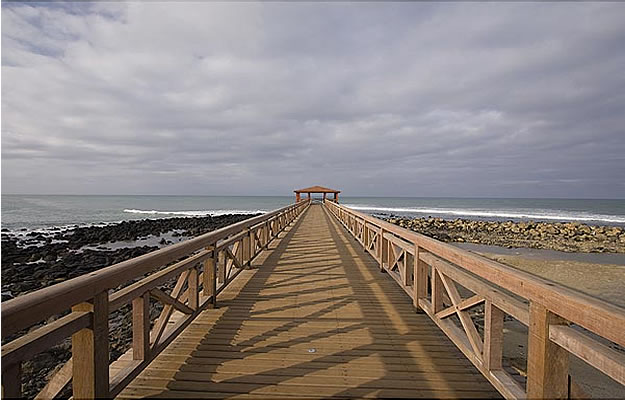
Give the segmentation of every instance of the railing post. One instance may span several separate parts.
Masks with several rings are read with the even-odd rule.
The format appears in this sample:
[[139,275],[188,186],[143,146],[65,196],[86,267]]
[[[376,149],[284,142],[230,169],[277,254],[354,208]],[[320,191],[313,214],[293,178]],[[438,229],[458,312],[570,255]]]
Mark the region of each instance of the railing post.
[[[394,261],[392,259],[394,251],[393,244],[390,239],[386,239],[386,255],[387,253],[386,262],[387,268],[390,270],[392,268],[392,264],[390,264]],[[392,235],[391,233],[388,234]]]
[[188,303],[189,307],[193,310],[197,310],[199,305],[199,287],[198,280],[199,276],[197,266],[193,266],[189,271],[189,274],[187,279],[188,289]]
[[484,345],[483,362],[487,370],[500,370],[502,366],[503,332],[504,312],[494,305],[491,300],[486,300],[485,305],[484,330]]
[[133,360],[145,360],[148,356],[150,348],[150,311],[149,307],[150,303],[150,298],[149,291],[147,291],[142,295],[132,300],[132,322],[133,344]]
[[369,242],[367,225],[366,220],[363,219],[363,234],[362,232],[363,240],[363,244],[366,252],[368,250],[368,246]]
[[243,252],[243,248],[244,248],[243,244],[245,237],[244,237],[239,241],[237,243],[238,245],[234,255],[237,260],[238,260],[240,265],[242,266],[244,265]]
[[108,337],[109,333],[108,320],[109,313],[108,306],[108,292],[104,291],[94,296],[92,302],[78,304],[71,309],[75,311],[91,311],[93,320],[91,327],[82,329],[72,335],[73,381],[72,379],[73,395],[75,399],[109,398],[109,348]]
[[256,254],[256,246],[255,231],[251,230],[249,232],[249,255],[250,253],[249,260],[249,264],[251,267],[251,260]]
[[267,232],[266,222],[265,222],[261,225],[260,230],[260,239],[259,246],[261,250],[264,249],[266,242],[266,238]]
[[410,254],[407,249],[403,248],[400,250],[404,252],[403,260],[401,268],[403,269],[404,277],[403,284],[406,288],[414,283],[414,276],[412,276],[414,272],[414,258],[412,265],[409,264]]
[[2,399],[13,398],[22,398],[22,389],[21,391],[22,383],[22,373],[21,362],[18,362],[7,367],[2,370]]
[[441,278],[437,269],[433,265],[432,270],[432,303],[433,313],[437,313],[443,309],[443,283]]
[[218,253],[218,258],[216,259],[217,267],[218,279],[221,284],[224,285],[226,280],[226,272],[227,260],[225,252],[221,251],[219,252]]
[[421,309],[419,304],[419,300],[427,298],[427,264],[420,259],[421,248],[415,244],[414,271],[414,291],[413,304],[417,311]]
[[259,253],[264,248],[265,238],[265,232],[266,224],[264,223],[257,229],[259,229],[258,234],[259,232],[258,240]]
[[242,249],[242,265],[249,266],[251,258],[250,254],[250,238],[249,229],[247,229],[241,243]]
[[554,399],[566,399],[568,395],[568,352],[549,339],[549,326],[566,323],[563,319],[552,313],[544,306],[531,300],[529,308],[528,347],[527,374],[527,396],[531,399],[547,398]]
[[379,239],[380,243],[379,250],[379,256],[380,270],[384,272],[384,263],[387,256],[387,252],[388,250],[385,245],[385,240],[384,236],[385,230],[382,228],[380,228],[380,235]]
[[[207,297],[211,295],[212,287],[212,270],[213,256],[208,258],[204,261],[203,272],[203,294]],[[207,246],[205,250],[211,250],[211,246]]]
[[212,257],[208,260],[207,260],[209,268],[208,273],[209,271],[209,276],[212,299],[211,300],[212,308],[217,308],[217,270],[218,254],[217,247],[216,243],[212,246],[213,250]]

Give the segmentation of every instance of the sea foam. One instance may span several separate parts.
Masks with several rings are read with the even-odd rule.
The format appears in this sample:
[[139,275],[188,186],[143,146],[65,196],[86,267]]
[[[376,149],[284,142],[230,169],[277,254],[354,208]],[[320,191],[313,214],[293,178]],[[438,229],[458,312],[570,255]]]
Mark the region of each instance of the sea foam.
[[534,210],[531,212],[526,212],[519,210],[490,210],[441,208],[397,207],[386,207],[350,204],[345,206],[357,210],[371,212],[381,212],[401,214],[417,214],[440,215],[447,215],[457,217],[504,218],[521,219],[547,220],[562,221],[599,222],[614,223],[625,223],[625,216],[584,213],[575,213],[553,210]]
[[153,215],[161,215],[184,216],[191,217],[212,216],[216,216],[230,214],[262,214],[268,212],[265,210],[247,210],[227,209],[207,210],[185,211],[172,211],[150,210],[128,209],[122,210],[126,213],[140,214]]

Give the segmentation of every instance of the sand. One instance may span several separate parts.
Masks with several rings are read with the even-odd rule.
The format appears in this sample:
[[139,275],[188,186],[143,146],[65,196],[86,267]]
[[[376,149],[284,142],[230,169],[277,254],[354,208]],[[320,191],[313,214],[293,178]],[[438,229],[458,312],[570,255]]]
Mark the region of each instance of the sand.
[[[595,297],[625,308],[625,265],[607,264],[601,264],[567,260],[546,260],[513,255],[507,255],[488,253],[479,253],[485,256],[502,263],[534,274]],[[578,383],[582,390],[592,398],[616,398],[625,399],[625,387],[621,385],[576,357],[570,356],[570,374],[573,380]],[[518,371],[523,375],[526,369],[527,345],[527,328],[517,321],[510,321],[505,323],[504,332],[504,358]]]
[[554,260],[534,259],[521,256],[504,255],[484,253],[483,255],[502,263],[531,273],[579,291],[625,308],[625,265],[607,264],[600,264],[567,260]]

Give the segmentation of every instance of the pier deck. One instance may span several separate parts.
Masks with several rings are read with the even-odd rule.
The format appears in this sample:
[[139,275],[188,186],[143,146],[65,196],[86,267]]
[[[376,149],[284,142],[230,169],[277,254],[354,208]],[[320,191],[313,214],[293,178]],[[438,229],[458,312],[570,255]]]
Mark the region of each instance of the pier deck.
[[[436,398],[471,397],[484,398],[501,396],[427,315],[416,313],[410,297],[398,287],[394,280],[380,272],[378,264],[322,205],[311,205],[301,217],[251,263],[254,268],[245,270],[218,296],[218,309],[205,310],[136,378],[119,394],[119,398],[154,397],[230,398],[235,397],[373,397]],[[128,354],[112,366],[112,374],[132,355]]]

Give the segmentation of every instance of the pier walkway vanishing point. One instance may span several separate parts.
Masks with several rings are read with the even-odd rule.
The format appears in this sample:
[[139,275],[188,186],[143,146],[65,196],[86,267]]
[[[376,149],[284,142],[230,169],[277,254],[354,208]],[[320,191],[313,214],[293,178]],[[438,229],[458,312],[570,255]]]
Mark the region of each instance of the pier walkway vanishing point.
[[[2,346],[2,397],[21,397],[22,363],[71,336],[72,357],[50,380],[37,398],[54,398],[71,382],[74,398],[115,397],[189,397],[193,398],[270,397],[343,398],[366,397],[444,397],[568,398],[584,395],[569,372],[569,356],[573,354],[620,384],[625,385],[625,358],[621,350],[625,345],[625,310],[605,302],[350,209],[329,199],[318,205],[304,199],[292,205],[2,303],[2,337],[10,341]],[[513,319],[527,329],[527,378],[510,369],[502,357],[507,335],[504,323]],[[121,308],[132,312],[132,349],[109,364],[109,318]],[[150,318],[150,301],[163,304],[158,318]]]

